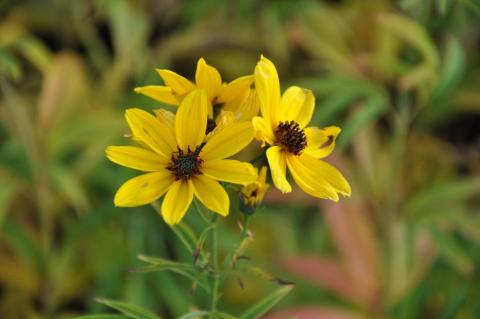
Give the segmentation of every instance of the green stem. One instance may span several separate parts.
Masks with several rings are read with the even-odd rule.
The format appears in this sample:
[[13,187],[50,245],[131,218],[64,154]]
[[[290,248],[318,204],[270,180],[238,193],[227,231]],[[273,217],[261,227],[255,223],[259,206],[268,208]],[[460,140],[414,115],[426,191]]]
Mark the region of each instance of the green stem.
[[220,281],[219,282],[220,277],[218,263],[218,244],[217,225],[218,215],[215,213],[211,213],[213,214],[211,222],[213,226],[211,232],[211,265],[213,276],[213,282],[211,292],[211,311],[210,318],[215,318],[215,314],[217,310],[218,293]]
[[[188,252],[192,254],[194,250],[193,246],[191,245],[189,241],[186,237],[179,229],[177,226],[170,226],[170,228],[180,240],[185,247],[188,251]],[[157,211],[157,213],[161,214],[161,209],[159,204],[157,203],[159,202],[154,202],[150,205]]]

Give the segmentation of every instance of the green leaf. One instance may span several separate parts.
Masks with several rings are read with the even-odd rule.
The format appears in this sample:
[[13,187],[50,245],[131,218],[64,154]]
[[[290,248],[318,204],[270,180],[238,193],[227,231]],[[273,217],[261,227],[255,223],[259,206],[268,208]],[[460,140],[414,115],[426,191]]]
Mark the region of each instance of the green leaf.
[[108,314],[94,314],[92,315],[88,315],[77,317],[69,318],[72,319],[126,319],[130,318],[122,315]]
[[341,149],[343,149],[354,135],[356,133],[364,126],[373,121],[377,119],[382,113],[386,109],[387,101],[383,94],[375,93],[367,101],[363,103],[359,110],[348,119],[343,126],[343,130],[338,139],[337,145]]
[[422,192],[420,192],[409,202],[407,204],[404,210],[406,215],[413,216],[418,216],[424,213],[430,212],[439,207],[443,208],[454,205],[470,197],[480,193],[480,178],[469,178],[464,180],[450,182],[445,184],[432,186]]
[[266,313],[271,309],[282,299],[294,288],[294,285],[286,285],[281,287],[265,298],[244,312],[238,319],[255,319],[260,317]]
[[138,258],[143,261],[149,264],[148,266],[142,267],[134,270],[140,272],[165,271],[170,271],[181,275],[187,278],[200,285],[203,289],[208,289],[208,285],[203,278],[203,276],[192,264],[184,263],[177,262],[161,258],[139,255]]
[[179,319],[195,319],[200,317],[204,317],[210,314],[210,312],[206,311],[195,311],[186,314],[180,317]]
[[465,274],[470,274],[474,269],[474,264],[472,260],[467,253],[462,245],[456,241],[453,235],[440,230],[434,226],[430,226],[430,231],[435,242],[442,256],[448,262],[454,267],[461,272]]
[[136,305],[129,304],[124,302],[116,301],[102,298],[98,298],[97,301],[122,313],[129,318],[136,319],[161,319],[151,312],[140,307]]

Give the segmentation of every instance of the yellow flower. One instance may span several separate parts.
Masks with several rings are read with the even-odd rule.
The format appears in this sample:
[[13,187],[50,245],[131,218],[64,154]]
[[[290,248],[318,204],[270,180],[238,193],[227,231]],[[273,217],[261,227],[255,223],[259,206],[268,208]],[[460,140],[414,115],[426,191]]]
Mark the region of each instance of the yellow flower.
[[349,196],[351,192],[350,185],[336,168],[320,159],[329,155],[334,149],[336,137],[341,130],[337,127],[333,126],[322,129],[311,127],[306,127],[310,122],[314,109],[314,97],[311,91],[295,86],[289,87],[281,97],[278,75],[275,67],[271,61],[262,56],[255,69],[255,87],[259,98],[262,117],[256,117],[252,120],[256,133],[256,138],[262,141],[263,146],[269,145],[266,153],[271,172],[274,185],[284,193],[291,192],[291,187],[286,177],[286,168],[288,167],[290,173],[297,184],[303,191],[317,198],[324,198],[338,201],[338,194]]
[[229,213],[229,197],[218,181],[244,185],[253,182],[257,177],[255,169],[251,164],[225,158],[232,156],[248,145],[253,138],[253,130],[250,122],[233,123],[204,142],[207,123],[208,102],[206,90],[195,90],[186,96],[179,107],[176,115],[158,110],[155,116],[138,108],[127,109],[126,119],[135,140],[143,147],[129,146],[111,146],[106,149],[107,158],[120,165],[145,172],[145,174],[130,179],[120,187],[113,200],[116,206],[129,207],[138,206],[154,202],[166,193],[161,208],[161,213],[166,223],[172,225],[180,222],[195,196],[205,207],[224,216]]
[[266,179],[267,167],[263,166],[261,169],[257,180],[249,184],[244,186],[241,191],[243,196],[244,202],[243,202],[245,206],[255,207],[262,202],[267,190],[269,189],[270,185],[266,183]]
[[238,107],[241,103],[247,99],[253,79],[252,75],[245,76],[238,78],[227,84],[223,84],[221,76],[217,69],[207,64],[203,58],[200,58],[197,63],[195,79],[195,83],[180,75],[172,71],[163,69],[157,69],[156,71],[163,80],[166,85],[153,85],[135,88],[135,92],[143,94],[151,98],[164,103],[172,105],[179,105],[187,94],[197,89],[205,89],[209,101],[208,112],[209,118],[213,119],[214,114],[212,105],[217,104],[231,105],[231,107]]

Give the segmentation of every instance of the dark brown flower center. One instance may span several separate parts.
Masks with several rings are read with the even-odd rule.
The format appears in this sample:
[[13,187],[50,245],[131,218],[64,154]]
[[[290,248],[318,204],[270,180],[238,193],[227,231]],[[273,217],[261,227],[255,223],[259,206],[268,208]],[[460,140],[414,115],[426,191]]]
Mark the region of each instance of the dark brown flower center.
[[202,146],[198,146],[193,152],[189,147],[186,152],[181,149],[177,147],[178,151],[173,153],[172,152],[171,160],[166,168],[174,174],[176,180],[186,180],[196,175],[202,174],[200,170],[201,165],[203,161],[199,156]]
[[300,155],[307,145],[307,139],[304,130],[300,128],[299,124],[294,121],[287,121],[283,122],[280,122],[275,132],[275,137],[278,144],[283,147],[283,149],[291,153],[296,155]]

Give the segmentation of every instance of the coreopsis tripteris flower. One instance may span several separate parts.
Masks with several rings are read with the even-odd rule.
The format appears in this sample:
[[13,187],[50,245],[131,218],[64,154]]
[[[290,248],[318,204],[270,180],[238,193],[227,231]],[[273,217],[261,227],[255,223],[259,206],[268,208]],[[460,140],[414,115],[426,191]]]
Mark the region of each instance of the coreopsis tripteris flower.
[[209,209],[224,216],[229,213],[229,197],[218,181],[245,185],[257,179],[257,172],[251,164],[227,158],[242,150],[253,138],[253,130],[251,124],[247,122],[233,123],[205,141],[207,122],[208,102],[206,90],[194,90],[184,98],[175,115],[169,112],[157,111],[157,116],[136,108],[126,110],[126,118],[134,139],[142,147],[132,146],[112,146],[107,148],[106,153],[110,160],[120,165],[145,172],[145,174],[130,179],[121,186],[115,195],[114,202],[116,206],[129,207],[142,205],[154,202],[166,193],[161,206],[161,213],[166,223],[172,225],[180,222],[195,196]]
[[[187,94],[197,89],[203,89],[207,92],[207,96],[210,103],[208,110],[209,119],[213,121],[214,115],[213,105],[225,104],[226,110],[235,111],[243,106],[243,103],[248,100],[251,91],[250,87],[253,82],[253,76],[251,75],[240,77],[227,84],[223,83],[221,76],[217,69],[207,64],[203,58],[200,58],[197,63],[195,78],[195,83],[184,77],[172,71],[163,69],[157,69],[156,71],[163,80],[166,85],[152,85],[136,88],[135,91],[161,102],[172,105],[179,105]],[[256,113],[247,119],[249,120],[258,113],[258,108]]]
[[242,212],[249,213],[254,213],[255,209],[263,200],[266,193],[270,186],[266,181],[267,170],[267,166],[262,166],[258,175],[257,180],[253,182],[242,187],[241,191],[242,195],[241,202],[241,208]]
[[273,182],[276,187],[284,193],[291,192],[291,186],[287,179],[287,167],[298,186],[307,193],[318,198],[324,198],[338,201],[338,194],[349,196],[351,192],[350,185],[336,168],[321,159],[329,155],[334,149],[336,137],[341,130],[337,127],[333,126],[321,129],[314,127],[306,127],[310,122],[314,109],[314,97],[311,91],[295,86],[289,87],[281,97],[278,75],[274,65],[271,61],[262,56],[255,69],[255,87],[260,100],[260,106],[262,117],[254,117],[252,122],[256,131],[256,136],[267,148],[266,154],[270,168]]

